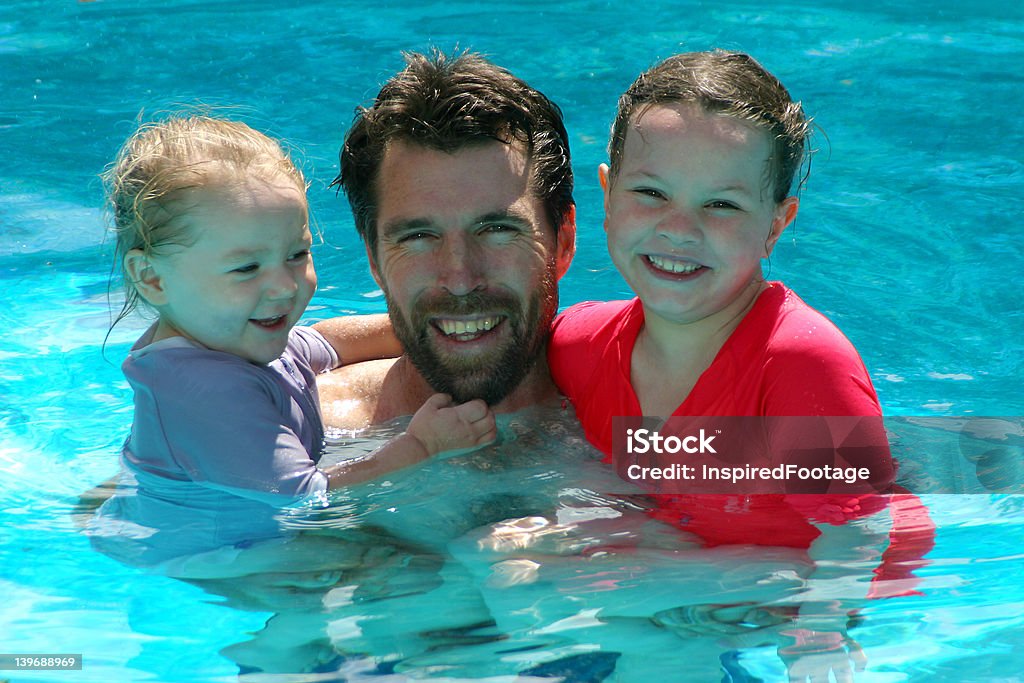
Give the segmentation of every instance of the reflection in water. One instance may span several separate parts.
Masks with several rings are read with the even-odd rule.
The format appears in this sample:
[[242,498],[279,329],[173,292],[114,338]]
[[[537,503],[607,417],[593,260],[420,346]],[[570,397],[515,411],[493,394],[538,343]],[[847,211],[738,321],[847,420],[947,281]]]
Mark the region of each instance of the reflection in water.
[[[328,507],[289,511],[280,519],[294,537],[237,551],[235,561],[215,566],[179,563],[194,570],[183,578],[237,610],[272,613],[262,629],[222,650],[244,674],[337,672],[348,681],[382,676],[463,679],[503,676],[543,679],[602,680],[614,670],[616,680],[720,680],[724,670],[740,681],[746,655],[767,647],[790,673],[844,672],[860,665],[860,649],[847,631],[858,609],[873,602],[867,596],[906,593],[915,583],[908,571],[878,576],[882,552],[891,552],[892,517],[888,508],[841,525],[819,524],[822,535],[810,549],[745,546],[706,547],[695,537],[653,519],[643,492],[631,489],[585,442],[570,412],[536,409],[501,418],[499,443],[474,452],[448,454],[378,480],[333,493]],[[401,421],[333,443],[323,464],[370,450],[404,426]],[[916,568],[931,545],[929,541],[890,565]]]
[[[332,655],[350,658],[372,657],[390,672],[468,678],[522,674],[547,678],[570,667],[614,671],[620,680],[676,679],[684,673],[695,680],[715,680],[725,668],[742,669],[734,650],[764,646],[776,647],[792,671],[856,666],[855,642],[845,636],[850,613],[866,599],[873,571],[889,539],[886,512],[839,527],[827,527],[815,554],[827,555],[821,563],[803,550],[751,546],[703,548],[692,537],[650,519],[639,491],[630,491],[584,442],[570,414],[529,411],[503,419],[501,443],[479,451],[436,459],[420,467],[337,494],[330,509],[319,513],[324,526],[316,533],[372,547],[388,561],[346,573],[337,584],[320,591],[320,603],[308,610],[286,600],[263,632],[229,650],[240,665],[268,671],[313,670]],[[343,510],[344,525],[330,519],[335,510]],[[651,657],[654,652],[679,655]],[[277,638],[283,629],[291,639]]]
[[987,493],[1024,493],[1024,416],[1005,417],[887,417],[886,426],[894,455],[900,462],[899,483],[916,494]]

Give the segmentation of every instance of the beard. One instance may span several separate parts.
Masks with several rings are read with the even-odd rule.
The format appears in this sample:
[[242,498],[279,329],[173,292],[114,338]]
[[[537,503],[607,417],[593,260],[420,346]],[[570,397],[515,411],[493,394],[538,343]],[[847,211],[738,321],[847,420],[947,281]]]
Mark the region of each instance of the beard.
[[[545,349],[551,323],[557,310],[558,294],[553,268],[547,268],[541,282],[524,307],[521,298],[501,292],[474,292],[461,296],[441,294],[421,298],[414,303],[407,317],[384,288],[390,318],[396,334],[410,360],[430,386],[437,392],[449,394],[455,402],[461,403],[474,399],[482,399],[489,405],[495,405],[505,398],[523,381]],[[487,353],[478,353],[465,357],[443,352],[433,344],[431,336],[439,332],[430,321],[436,317],[473,315],[476,314],[500,314],[504,317],[498,328],[508,325],[509,331],[505,343]]]

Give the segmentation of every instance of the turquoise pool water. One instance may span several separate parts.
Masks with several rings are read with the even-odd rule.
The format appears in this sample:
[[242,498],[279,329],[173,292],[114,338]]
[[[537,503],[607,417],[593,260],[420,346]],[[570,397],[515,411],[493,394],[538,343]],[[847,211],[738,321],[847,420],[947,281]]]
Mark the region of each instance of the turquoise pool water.
[[[572,139],[579,209],[579,254],[562,286],[562,304],[627,295],[604,250],[597,173],[617,95],[640,70],[675,51],[719,46],[751,51],[801,99],[823,130],[799,219],[776,251],[771,271],[839,325],[860,349],[894,429],[901,455],[916,481],[955,479],[962,494],[924,496],[937,528],[935,546],[918,572],[921,596],[865,601],[854,636],[867,654],[866,681],[1013,681],[1024,667],[1024,591],[1019,587],[1024,511],[1020,498],[943,469],[962,462],[960,427],[969,418],[1003,417],[1003,431],[980,442],[1007,449],[1007,467],[1019,466],[1024,408],[1024,307],[1017,283],[1024,268],[1024,129],[1017,123],[1024,101],[1024,8],[1013,2],[862,2],[659,2],[376,3],[168,2],[14,2],[0,7],[0,285],[6,304],[0,314],[0,585],[0,653],[82,653],[86,664],[81,672],[0,671],[0,681],[161,681],[238,680],[483,680],[602,680],[714,680],[787,680],[775,647],[722,641],[718,633],[649,628],[660,594],[687,595],[687,604],[809,599],[786,582],[806,568],[797,558],[741,549],[713,553],[608,555],[584,568],[574,563],[573,517],[608,515],[606,474],[592,463],[569,422],[534,414],[507,419],[503,427],[511,460],[498,469],[478,460],[446,460],[353,493],[316,523],[355,534],[361,590],[382,599],[358,601],[336,589],[263,587],[260,603],[137,572],[93,551],[70,515],[78,494],[117,472],[116,453],[131,422],[130,395],[117,366],[143,323],[120,325],[102,353],[108,317],[109,244],[105,246],[98,175],[139,115],[197,101],[221,107],[294,145],[311,180],[310,201],[326,242],[316,250],[321,285],[307,318],[383,310],[383,299],[370,276],[344,200],[326,189],[351,112],[401,65],[400,50],[461,46],[483,51],[561,104]],[[277,645],[301,667],[342,654],[321,668],[341,672],[288,677],[254,673],[251,663]],[[505,546],[478,530],[506,518],[531,519],[555,507],[561,524],[492,529]],[[507,544],[556,545],[564,554],[534,567],[510,553]],[[828,560],[857,586],[858,563],[839,552]],[[371,531],[395,518],[413,544]],[[451,615],[483,615],[496,623],[473,630]],[[595,533],[604,542],[624,532],[613,525]]]

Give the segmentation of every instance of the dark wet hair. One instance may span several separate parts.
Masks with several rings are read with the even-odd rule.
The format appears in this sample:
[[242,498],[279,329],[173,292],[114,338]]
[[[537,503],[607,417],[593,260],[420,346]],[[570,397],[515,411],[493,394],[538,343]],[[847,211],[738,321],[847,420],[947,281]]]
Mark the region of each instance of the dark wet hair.
[[340,173],[331,185],[343,188],[350,203],[358,232],[376,259],[377,177],[388,145],[399,140],[447,153],[492,141],[523,144],[531,165],[532,185],[556,231],[567,219],[574,205],[569,144],[560,109],[549,99],[506,70],[473,53],[463,52],[447,56],[435,48],[429,54],[405,53],[406,67],[384,84],[372,106],[359,108],[340,152]]
[[772,141],[772,153],[768,170],[769,187],[773,190],[773,201],[780,202],[791,193],[794,178],[805,156],[809,156],[810,121],[805,115],[800,102],[794,102],[783,84],[746,53],[715,50],[711,51],[682,53],[668,58],[641,74],[620,98],[609,141],[610,175],[614,179],[621,166],[625,139],[631,123],[650,106],[680,103],[698,104],[704,111],[737,117],[767,132]]

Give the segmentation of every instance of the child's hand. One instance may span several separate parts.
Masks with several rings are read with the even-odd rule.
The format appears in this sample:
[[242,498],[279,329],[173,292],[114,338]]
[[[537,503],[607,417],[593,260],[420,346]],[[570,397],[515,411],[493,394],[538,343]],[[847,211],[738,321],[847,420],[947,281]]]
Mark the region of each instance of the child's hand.
[[440,452],[477,447],[495,440],[497,433],[495,416],[483,400],[475,400],[456,406],[449,395],[437,394],[431,396],[415,414],[405,432],[364,457],[351,459],[324,469],[330,488],[352,485],[370,480],[392,471],[418,463]]
[[497,437],[497,432],[494,414],[484,401],[477,399],[456,406],[448,394],[433,394],[414,415],[406,431],[420,442],[430,455],[452,450],[477,447],[493,441]]

